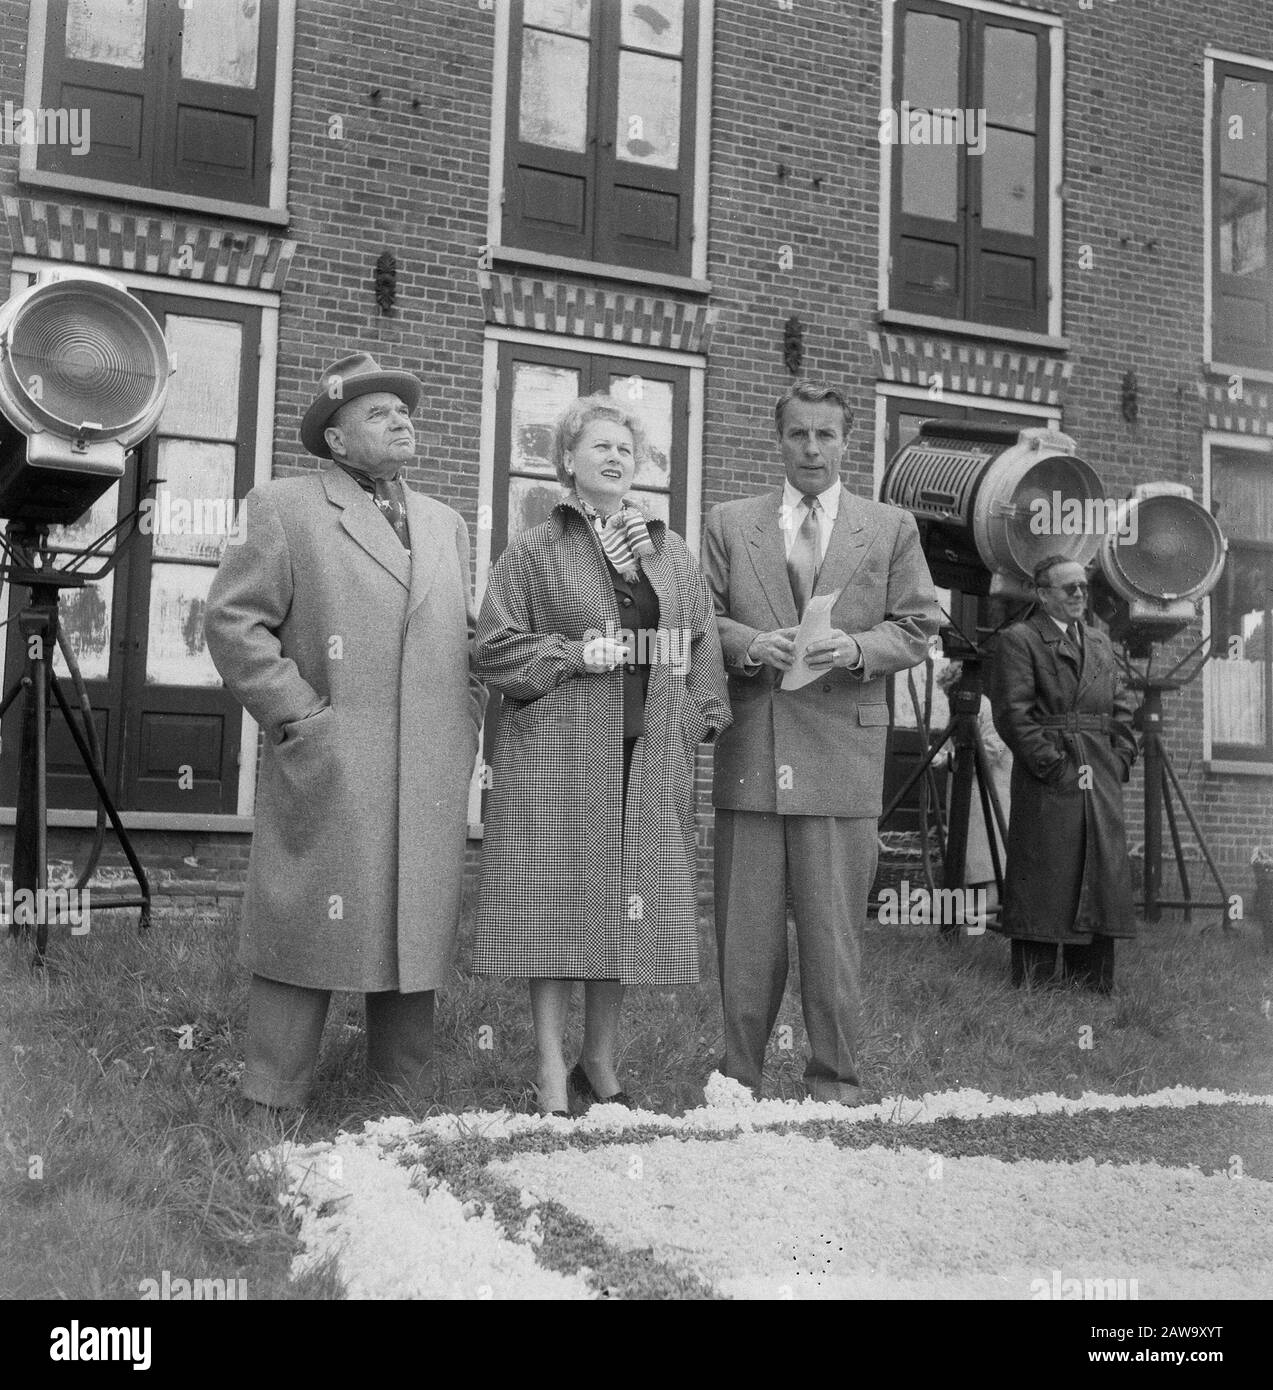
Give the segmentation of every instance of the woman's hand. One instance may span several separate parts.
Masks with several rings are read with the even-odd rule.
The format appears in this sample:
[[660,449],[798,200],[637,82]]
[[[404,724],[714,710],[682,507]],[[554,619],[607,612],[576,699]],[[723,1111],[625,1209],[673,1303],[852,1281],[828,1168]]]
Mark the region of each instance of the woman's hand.
[[625,643],[613,637],[597,637],[586,643],[583,649],[583,659],[586,670],[593,673],[607,673],[628,660],[628,650]]

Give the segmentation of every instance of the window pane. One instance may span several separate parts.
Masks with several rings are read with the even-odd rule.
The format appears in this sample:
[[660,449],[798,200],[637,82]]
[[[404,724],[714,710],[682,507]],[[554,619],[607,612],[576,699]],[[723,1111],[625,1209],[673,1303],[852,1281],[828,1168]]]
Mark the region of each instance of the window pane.
[[902,96],[913,107],[928,109],[935,107],[953,108],[962,105],[959,99],[960,26],[957,20],[911,11],[906,17],[903,61]]
[[1220,210],[1219,233],[1220,269],[1223,274],[1250,275],[1263,271],[1268,262],[1267,190],[1263,185],[1221,177],[1219,193]]
[[565,495],[560,485],[554,480],[550,482],[534,479],[510,478],[509,484],[507,540],[511,541],[523,532],[548,520],[553,508]]
[[[111,573],[101,580],[87,584],[84,589],[62,591],[60,606],[61,625],[85,680],[105,679],[108,675],[110,662],[111,621],[115,574]],[[59,646],[54,655],[54,670],[58,676],[70,676]]]
[[144,64],[147,0],[69,0],[66,33],[66,53],[68,58],[140,70]]
[[670,461],[672,445],[674,391],[671,383],[632,376],[611,375],[609,393],[638,416],[645,428],[650,448],[650,457],[639,466],[634,477],[634,486],[658,489],[669,489],[671,485]]
[[672,169],[678,166],[681,117],[681,63],[677,61],[631,52],[621,52],[619,67],[619,90],[616,150],[618,157],[626,161]]
[[622,0],[621,41],[623,45],[645,48],[668,54],[680,54],[682,50],[684,0]]
[[520,109],[520,139],[528,143],[582,153],[586,148],[589,69],[589,43],[525,28],[522,63]]
[[1212,512],[1226,538],[1273,543],[1273,454],[1255,454],[1244,451],[1216,450],[1211,489]]
[[1268,84],[1254,81],[1224,78],[1221,99],[1220,164],[1222,173],[1265,183],[1268,177],[1267,126],[1269,117]]
[[1273,673],[1268,610],[1273,603],[1273,551],[1247,548],[1237,544],[1230,547],[1223,576],[1212,596],[1213,659],[1208,664],[1214,713],[1213,737],[1216,742],[1262,749],[1269,747],[1270,733],[1267,723],[1267,691]]
[[958,216],[958,148],[952,145],[908,145],[900,147],[902,212],[953,223]]
[[1036,136],[991,127],[987,133],[986,152],[981,156],[982,188],[982,224],[986,229],[1033,235],[1035,219],[1034,169]]
[[166,438],[159,443],[158,477],[164,480],[155,490],[155,505],[152,511],[153,549],[154,557],[219,561],[232,534],[237,513],[234,508],[234,479],[236,451],[233,445]]
[[525,0],[523,19],[524,25],[587,37],[590,31],[590,0]]
[[256,86],[259,39],[260,0],[194,0],[183,12],[181,73],[183,78],[251,90]]
[[207,651],[203,630],[208,592],[217,569],[211,565],[199,566],[163,563],[152,566],[146,674],[146,683],[181,686],[220,686],[222,682]]
[[511,447],[510,470],[519,473],[540,474],[555,478],[553,455],[553,439],[557,421],[571,403],[578,398],[580,380],[578,370],[517,361],[513,370],[513,393],[511,405]]
[[670,524],[670,499],[669,494],[662,492],[653,492],[640,489],[633,489],[629,495],[641,501],[647,514],[651,517],[660,519],[666,524]]
[[985,32],[985,66],[983,99],[989,122],[1033,132],[1036,128],[1037,86],[1037,37],[1018,30],[989,26]]
[[[113,526],[118,518],[119,496],[120,489],[117,481],[73,524],[51,527],[49,533],[49,544],[54,547],[69,549],[85,549]],[[115,544],[113,539],[95,551],[105,557],[114,552]],[[70,557],[63,557],[58,563],[66,563]],[[90,569],[97,565],[94,561],[89,564]]]
[[176,361],[159,427],[160,434],[187,435],[211,439],[234,440],[238,438],[242,325],[232,322],[168,315],[164,334]]

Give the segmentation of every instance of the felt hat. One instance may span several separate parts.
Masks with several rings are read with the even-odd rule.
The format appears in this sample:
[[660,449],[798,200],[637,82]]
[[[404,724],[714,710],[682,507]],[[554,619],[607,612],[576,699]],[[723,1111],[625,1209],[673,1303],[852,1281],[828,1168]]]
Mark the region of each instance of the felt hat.
[[305,413],[300,429],[301,441],[310,453],[321,458],[332,458],[324,433],[336,411],[343,405],[360,396],[375,392],[389,392],[402,399],[413,414],[423,389],[422,383],[408,372],[382,370],[373,358],[365,352],[357,352],[336,361],[326,368],[320,377],[319,392]]

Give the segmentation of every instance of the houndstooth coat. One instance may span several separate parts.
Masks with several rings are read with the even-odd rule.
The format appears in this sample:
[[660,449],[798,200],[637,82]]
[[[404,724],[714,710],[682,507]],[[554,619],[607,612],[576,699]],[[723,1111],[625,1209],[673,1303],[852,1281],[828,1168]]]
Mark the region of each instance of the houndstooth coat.
[[687,671],[671,661],[654,662],[646,699],[644,732],[633,753],[626,811],[622,803],[622,668],[601,675],[584,671],[584,641],[622,626],[609,571],[592,526],[573,497],[559,503],[550,520],[520,536],[507,548],[490,573],[477,628],[477,670],[505,699],[487,809],[472,967],[475,973],[524,977],[617,979],[625,983],[668,985],[697,981],[696,869],[694,776],[697,745],[731,724],[721,650],[709,590],[683,539],[653,519],[648,526],[658,553],[642,562],[660,603],[660,630],[684,632],[691,642]]

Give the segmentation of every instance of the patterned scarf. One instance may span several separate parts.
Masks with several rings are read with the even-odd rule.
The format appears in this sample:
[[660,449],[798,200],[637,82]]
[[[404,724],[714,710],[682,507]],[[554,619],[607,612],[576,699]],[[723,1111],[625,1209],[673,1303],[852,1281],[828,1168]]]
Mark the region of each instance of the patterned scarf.
[[624,504],[604,520],[594,508],[580,498],[580,504],[591,520],[607,559],[626,580],[635,581],[640,573],[640,557],[657,554],[643,514],[632,505]]

